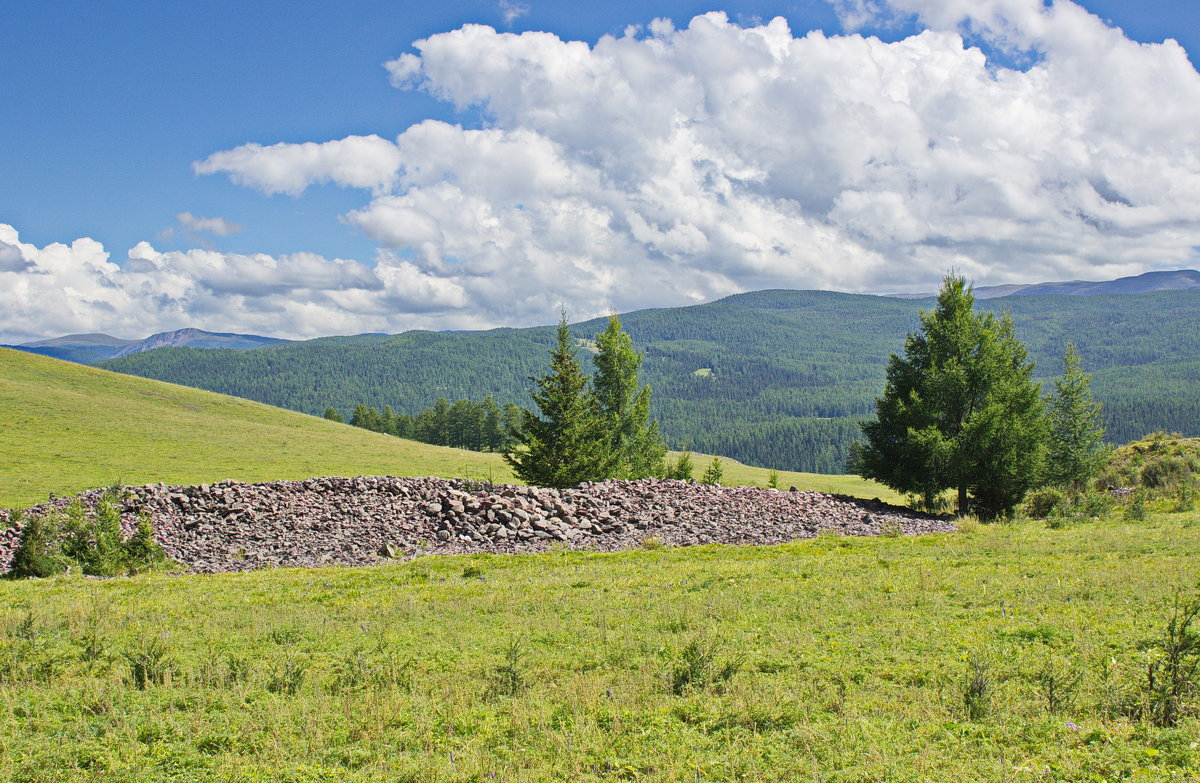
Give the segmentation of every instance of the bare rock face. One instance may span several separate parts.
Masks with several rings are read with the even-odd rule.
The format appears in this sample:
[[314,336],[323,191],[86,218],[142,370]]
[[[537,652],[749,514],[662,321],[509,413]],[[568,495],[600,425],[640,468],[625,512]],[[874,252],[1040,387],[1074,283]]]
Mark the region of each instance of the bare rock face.
[[[130,534],[140,513],[149,513],[166,553],[189,571],[203,573],[242,571],[272,566],[365,565],[422,553],[535,552],[557,547],[608,552],[637,546],[653,535],[669,546],[708,544],[771,544],[813,537],[825,528],[845,535],[868,536],[888,532],[911,534],[955,531],[954,523],[880,503],[814,492],[698,485],[675,480],[605,481],[563,490],[429,478],[366,477],[328,478],[251,484],[231,481],[195,486],[149,485],[129,488],[122,521]],[[9,523],[9,514],[0,510],[0,573],[8,568],[19,539],[19,528]],[[32,517],[66,505],[67,498],[27,510]],[[100,490],[80,494],[85,505],[95,506]]]

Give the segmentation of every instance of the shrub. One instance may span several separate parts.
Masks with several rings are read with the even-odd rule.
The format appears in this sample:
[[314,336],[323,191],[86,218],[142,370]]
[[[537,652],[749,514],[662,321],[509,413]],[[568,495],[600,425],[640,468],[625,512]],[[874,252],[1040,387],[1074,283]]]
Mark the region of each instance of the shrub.
[[1200,439],[1183,437],[1177,433],[1169,435],[1161,431],[1113,450],[1104,469],[1097,480],[1097,487],[1119,487],[1142,486],[1154,490],[1169,490],[1185,486],[1195,486],[1200,475]]
[[963,678],[961,685],[963,705],[968,719],[974,722],[980,721],[987,717],[991,704],[991,682],[990,667],[986,660],[976,655],[968,657],[968,668]]
[[1129,504],[1126,510],[1126,519],[1133,521],[1144,521],[1147,515],[1146,504],[1146,493],[1145,489],[1140,489],[1133,493]]
[[525,648],[520,639],[513,639],[504,649],[502,653],[502,662],[491,671],[488,695],[494,697],[500,696],[509,697],[516,696],[526,689],[528,685],[526,667],[524,662]]
[[43,578],[64,572],[72,563],[62,555],[61,547],[58,543],[58,526],[56,517],[34,517],[27,520],[22,528],[18,547],[14,554],[10,567],[9,575],[14,578]]
[[1066,494],[1060,489],[1053,487],[1045,487],[1032,492],[1025,501],[1025,511],[1028,516],[1037,519],[1045,519],[1063,510],[1068,501]]
[[286,695],[294,695],[299,691],[303,684],[307,671],[307,663],[289,656],[281,662],[274,662],[266,683],[267,690],[271,693]]
[[153,636],[143,640],[131,649],[125,652],[125,657],[130,667],[130,676],[137,690],[144,690],[153,685],[165,685],[169,680],[172,668],[172,660],[163,637]]
[[1173,511],[1180,512],[1192,512],[1195,508],[1195,492],[1191,484],[1189,483],[1180,487],[1176,505]]
[[1073,705],[1078,687],[1083,679],[1083,669],[1072,665],[1072,661],[1060,659],[1052,654],[1048,654],[1036,678],[1038,689],[1046,704],[1047,711],[1053,714],[1061,712]]
[[681,695],[690,690],[704,689],[715,686],[719,686],[728,681],[740,670],[743,662],[739,656],[718,664],[717,659],[717,646],[715,642],[698,639],[693,639],[678,652],[669,670],[668,679],[671,692],[675,695]]
[[1190,701],[1200,687],[1200,632],[1193,626],[1200,614],[1200,596],[1184,597],[1177,591],[1172,606],[1172,610],[1162,637],[1143,645],[1149,657],[1144,688],[1143,716],[1159,727],[1174,727],[1179,719],[1191,711]]
[[665,543],[661,536],[655,535],[649,535],[642,539],[640,546],[644,549],[649,550],[658,550],[665,547]]
[[20,542],[8,574],[14,578],[45,577],[76,568],[83,574],[97,576],[115,576],[148,570],[169,562],[165,552],[155,540],[152,522],[147,514],[140,515],[134,534],[127,540],[121,536],[120,487],[112,487],[101,493],[91,513],[79,498],[74,499],[64,511],[54,510],[42,516],[29,519],[22,529]]
[[694,469],[690,452],[685,452],[681,453],[673,464],[668,461],[664,478],[686,481],[692,481]]

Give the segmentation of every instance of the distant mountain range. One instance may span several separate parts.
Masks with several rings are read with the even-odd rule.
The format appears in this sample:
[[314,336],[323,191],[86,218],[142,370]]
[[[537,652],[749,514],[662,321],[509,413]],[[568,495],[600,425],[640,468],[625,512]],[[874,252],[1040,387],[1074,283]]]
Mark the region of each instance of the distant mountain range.
[[[90,364],[165,347],[247,350],[290,341],[263,336],[231,333],[214,333],[192,328],[154,334],[142,340],[125,340],[100,333],[76,334],[15,345],[0,346],[48,356],[78,363]],[[1158,291],[1200,289],[1200,270],[1178,270],[1153,272],[1107,281],[1074,281],[982,286],[973,288],[976,299],[981,300],[1012,296],[1062,295],[1069,296],[1090,296],[1110,294],[1134,294]],[[901,299],[924,299],[934,297],[932,293],[897,293],[886,296]],[[390,336],[382,333],[369,333],[340,339],[385,338]]]
[[227,333],[214,333],[191,328],[155,334],[141,340],[125,340],[101,333],[77,334],[15,345],[0,346],[79,363],[89,364],[164,347],[190,347],[194,348],[247,350],[287,341],[264,336]]
[[[1080,281],[1048,282],[1032,284],[1015,284],[974,287],[975,298],[981,300],[1010,296],[1033,296],[1046,295],[1091,296],[1109,294],[1132,294],[1171,290],[1200,289],[1200,270],[1177,270],[1173,271],[1158,271],[1107,281]],[[894,298],[913,299],[931,298],[933,293],[891,294]]]

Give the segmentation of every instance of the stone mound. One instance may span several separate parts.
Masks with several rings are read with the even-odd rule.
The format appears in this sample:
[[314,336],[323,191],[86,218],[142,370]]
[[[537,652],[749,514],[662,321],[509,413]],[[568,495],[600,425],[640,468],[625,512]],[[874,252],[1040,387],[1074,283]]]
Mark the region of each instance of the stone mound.
[[[609,552],[638,546],[653,535],[670,547],[713,543],[764,545],[814,537],[823,529],[854,536],[954,532],[953,522],[881,503],[815,492],[697,485],[675,480],[605,481],[562,490],[433,478],[361,477],[314,479],[251,484],[229,481],[193,486],[149,485],[129,488],[123,504],[123,525],[131,533],[139,513],[149,513],[165,551],[188,571],[203,573],[242,571],[272,566],[368,565],[388,558],[432,554],[539,552],[555,547]],[[0,556],[0,572],[7,570],[20,532],[0,510]],[[69,503],[65,498],[26,510],[36,516]],[[86,506],[95,507],[99,489],[79,495]]]

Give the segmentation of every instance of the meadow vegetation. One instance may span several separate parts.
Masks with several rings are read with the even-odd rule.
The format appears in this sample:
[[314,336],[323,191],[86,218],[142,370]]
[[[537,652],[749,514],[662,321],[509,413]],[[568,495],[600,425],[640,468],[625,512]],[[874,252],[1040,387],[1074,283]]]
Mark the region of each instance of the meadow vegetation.
[[[0,419],[0,508],[14,508],[44,502],[50,492],[62,496],[117,483],[132,485],[145,483],[196,484],[230,478],[245,481],[297,479],[326,475],[427,475],[510,482],[515,480],[501,456],[422,444],[220,394],[129,376],[0,348],[0,405],[7,414]],[[855,477],[780,471],[780,485],[900,501],[900,496],[875,483]],[[771,472],[722,458],[727,483],[766,485]]]
[[530,556],[428,557],[366,569],[277,570],[220,576],[141,575],[113,581],[68,577],[0,583],[0,779],[15,781],[659,781],[1194,780],[1200,772],[1196,707],[1196,586],[1200,571],[1200,515],[1158,511],[1152,501],[1143,521],[1127,520],[1123,505],[1101,520],[1055,527],[1033,519],[985,526],[965,521],[963,534],[855,539],[831,536],[774,547],[647,548],[613,554],[562,551]]

